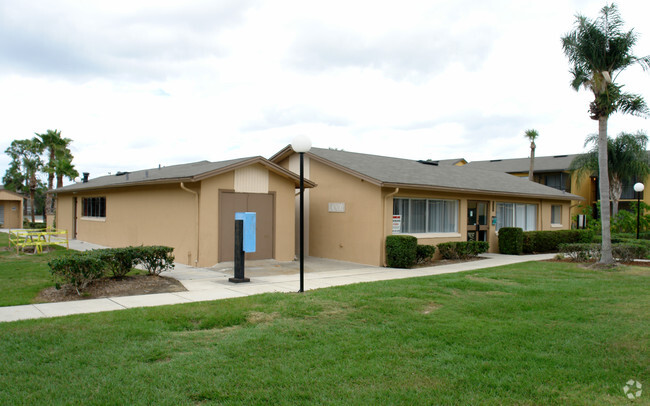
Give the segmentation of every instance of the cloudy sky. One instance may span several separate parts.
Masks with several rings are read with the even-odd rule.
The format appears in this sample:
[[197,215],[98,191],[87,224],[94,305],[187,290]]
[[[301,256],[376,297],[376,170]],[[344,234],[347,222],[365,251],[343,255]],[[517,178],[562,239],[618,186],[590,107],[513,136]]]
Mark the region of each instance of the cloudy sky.
[[[300,133],[310,136],[315,146],[416,159],[459,158],[478,160],[529,156],[529,145],[522,135],[529,127],[539,130],[537,156],[582,152],[584,137],[597,131],[597,123],[588,118],[589,92],[571,90],[568,63],[561,50],[560,37],[572,29],[577,12],[596,18],[604,1],[430,0],[373,1],[245,0],[126,0],[94,1],[0,0],[0,146],[3,152],[13,139],[29,138],[48,129],[58,129],[71,140],[77,169],[94,177],[121,170],[133,170],[203,160],[215,161],[254,155],[270,157]],[[635,27],[640,36],[634,53],[650,55],[650,1],[624,0],[617,3],[628,28]],[[650,73],[634,68],[618,77],[629,92],[640,93],[650,102]],[[610,132],[649,130],[650,120],[618,115],[610,119]],[[1,153],[0,170],[3,174],[10,159]]]

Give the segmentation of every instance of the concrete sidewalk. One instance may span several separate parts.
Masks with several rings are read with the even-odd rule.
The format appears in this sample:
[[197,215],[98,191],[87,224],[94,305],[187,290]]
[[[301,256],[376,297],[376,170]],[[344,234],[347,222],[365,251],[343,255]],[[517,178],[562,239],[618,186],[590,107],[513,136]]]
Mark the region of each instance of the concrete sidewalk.
[[[299,275],[297,262],[257,261],[248,261],[246,265],[246,275],[252,282],[236,284],[227,281],[233,274],[231,264],[221,264],[212,268],[195,268],[177,263],[174,270],[162,275],[178,279],[186,287],[186,292],[166,293],[119,297],[5,307],[0,307],[0,322],[52,317],[126,309],[130,308],[176,304],[215,300],[246,296],[271,292],[297,292],[299,288]],[[496,254],[483,254],[482,260],[414,269],[397,269],[376,267],[310,257],[305,259],[305,289],[309,290],[349,284],[452,273],[524,262],[551,259],[554,254],[512,256]],[[78,249],[102,248],[96,245],[71,240],[71,248]]]

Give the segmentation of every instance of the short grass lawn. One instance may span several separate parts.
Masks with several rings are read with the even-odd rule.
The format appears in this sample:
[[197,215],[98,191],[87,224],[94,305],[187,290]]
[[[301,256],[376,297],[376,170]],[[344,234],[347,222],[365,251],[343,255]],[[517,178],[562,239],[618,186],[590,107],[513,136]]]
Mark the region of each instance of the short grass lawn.
[[[0,251],[0,306],[7,306],[28,304],[33,302],[33,300],[42,289],[53,286],[54,284],[47,262],[55,255],[60,255],[66,250],[59,247],[55,251],[41,254],[16,254],[16,250],[4,250]],[[0,233],[0,247],[8,248],[8,234],[4,233]]]
[[626,267],[613,272],[587,270],[568,263],[535,262],[463,273],[352,285],[295,294],[270,294],[227,300],[6,323],[0,324],[0,404],[89,404],[172,405],[221,404],[247,405],[280,404],[375,405],[438,405],[579,405],[630,404],[622,389],[630,378],[643,383],[643,395],[633,403],[650,405],[650,350],[650,272],[648,268]]

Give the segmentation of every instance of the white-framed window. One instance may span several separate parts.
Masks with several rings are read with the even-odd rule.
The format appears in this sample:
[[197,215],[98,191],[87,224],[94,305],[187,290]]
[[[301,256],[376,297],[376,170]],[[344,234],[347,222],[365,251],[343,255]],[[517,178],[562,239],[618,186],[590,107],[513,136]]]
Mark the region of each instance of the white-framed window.
[[82,198],[82,216],[85,217],[106,218],[106,197],[91,197],[89,198]]
[[562,206],[560,205],[552,205],[551,208],[551,224],[554,225],[561,225],[562,223]]
[[497,219],[496,232],[502,227],[519,227],[526,231],[535,231],[537,223],[537,205],[533,204],[510,203],[504,202],[497,202],[496,207],[496,213]]
[[459,205],[458,200],[424,199],[410,198],[394,198],[393,203],[393,212],[394,216],[399,216],[399,232],[395,231],[395,233],[413,234],[414,233],[458,233],[458,209]]

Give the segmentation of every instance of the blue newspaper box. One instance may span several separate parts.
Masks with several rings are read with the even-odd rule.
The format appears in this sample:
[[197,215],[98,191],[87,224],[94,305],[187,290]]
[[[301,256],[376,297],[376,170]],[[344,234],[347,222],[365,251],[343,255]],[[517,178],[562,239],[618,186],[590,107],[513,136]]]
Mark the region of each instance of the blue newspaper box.
[[256,252],[256,212],[236,212],[235,215],[235,220],[243,220],[243,252]]

